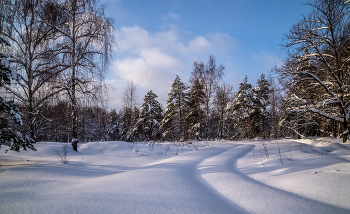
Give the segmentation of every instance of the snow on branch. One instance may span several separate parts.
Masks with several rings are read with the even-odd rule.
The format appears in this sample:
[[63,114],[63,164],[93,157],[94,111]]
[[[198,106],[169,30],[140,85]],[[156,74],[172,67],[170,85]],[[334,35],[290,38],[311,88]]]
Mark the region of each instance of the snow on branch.
[[323,87],[332,97],[336,97],[333,92],[330,91],[330,90],[325,83],[316,76],[313,74],[309,72],[293,72],[293,74],[297,74],[298,75],[302,74],[307,75],[311,77],[315,80],[319,82]]
[[313,29],[311,30],[314,31],[325,29],[329,29],[329,27],[322,27]]

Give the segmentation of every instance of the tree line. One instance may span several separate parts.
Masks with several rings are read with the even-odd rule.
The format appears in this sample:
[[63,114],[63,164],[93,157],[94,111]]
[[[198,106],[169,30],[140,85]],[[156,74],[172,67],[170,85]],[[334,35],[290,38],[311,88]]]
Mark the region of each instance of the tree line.
[[[312,9],[310,13],[303,15],[284,37],[284,47],[287,54],[282,66],[272,68],[268,78],[263,73],[254,86],[248,82],[247,75],[239,85],[238,91],[234,91],[232,86],[223,82],[225,66],[217,65],[214,57],[210,56],[208,62],[195,61],[189,82],[183,82],[177,75],[171,87],[165,107],[157,101],[157,96],[152,90],[146,94],[141,105],[136,102],[137,87],[132,81],[128,82],[122,97],[124,105],[118,112],[114,109],[109,111],[102,104],[108,91],[107,86],[103,84],[104,75],[109,62],[113,40],[112,20],[105,17],[103,7],[98,7],[94,0],[0,0],[0,37],[12,46],[1,45],[2,77],[8,66],[4,64],[7,58],[19,78],[13,78],[10,84],[5,84],[7,78],[2,78],[1,87],[11,94],[17,102],[17,110],[22,112],[23,125],[13,128],[21,131],[28,139],[54,141],[71,141],[75,150],[78,142],[85,142],[93,140],[114,140],[137,141],[166,140],[174,141],[226,139],[230,140],[251,139],[258,137],[264,138],[322,136],[341,137],[345,143],[349,138],[350,98],[350,23],[349,10],[350,0],[310,0],[305,3]],[[3,122],[2,129],[10,127]]]

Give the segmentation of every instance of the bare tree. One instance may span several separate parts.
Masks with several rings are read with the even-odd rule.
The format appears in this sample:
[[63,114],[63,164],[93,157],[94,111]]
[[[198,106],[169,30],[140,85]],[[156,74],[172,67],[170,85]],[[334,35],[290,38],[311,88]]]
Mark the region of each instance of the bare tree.
[[218,123],[217,135],[217,139],[222,139],[224,135],[224,118],[226,110],[227,104],[231,101],[233,94],[233,88],[231,85],[224,83],[223,83],[216,88],[215,95],[215,106],[216,106],[219,118]]
[[124,107],[132,109],[136,106],[137,106],[137,87],[133,81],[132,79],[128,81],[126,86],[123,91],[123,103]]
[[88,95],[93,98],[99,98],[95,96],[97,92],[104,92],[104,86],[100,84],[104,77],[107,66],[109,62],[111,50],[111,46],[113,42],[113,33],[112,20],[104,16],[104,7],[97,7],[95,0],[60,0],[56,1],[50,0],[46,0],[45,9],[41,21],[54,29],[57,33],[57,39],[61,41],[62,47],[66,47],[62,52],[64,61],[69,67],[61,76],[60,84],[65,91],[70,100],[71,106],[72,136],[72,145],[74,150],[77,151],[78,135],[78,121],[77,117],[78,103],[79,96]]
[[279,91],[279,89],[274,79],[270,75],[269,80],[271,90],[269,96],[270,109],[269,116],[269,121],[271,128],[270,137],[277,138],[278,136],[278,132],[279,114],[279,110],[281,98]]
[[[277,71],[282,75],[292,77],[292,90],[288,97],[290,105],[286,110],[290,115],[302,113],[308,113],[323,118],[340,123],[342,128],[341,134],[344,142],[348,141],[349,132],[350,98],[350,53],[349,49],[350,43],[350,6],[349,1],[341,0],[308,0],[305,5],[311,6],[313,10],[310,14],[303,16],[302,20],[293,26],[290,31],[286,36],[286,42],[285,47],[289,49],[289,57],[283,66]],[[304,123],[311,123],[308,119]]]
[[208,141],[209,137],[209,132],[210,126],[209,122],[210,116],[210,111],[214,101],[213,95],[218,84],[224,74],[223,70],[226,68],[222,65],[217,66],[216,63],[215,59],[213,56],[209,56],[209,59],[207,64],[206,65],[202,62],[201,61],[197,62],[194,62],[194,69],[192,72],[192,76],[190,80],[192,82],[198,79],[204,87],[205,96],[204,103],[204,108],[206,120],[206,138]]
[[55,30],[51,27],[44,23],[39,21],[39,17],[43,12],[43,0],[4,0],[1,5],[2,7],[2,13],[0,13],[1,25],[0,35],[5,36],[13,45],[13,49],[7,52],[10,57],[14,67],[20,76],[16,81],[16,87],[6,86],[7,91],[13,94],[25,109],[25,117],[29,127],[28,127],[31,138],[35,139],[40,119],[45,119],[41,111],[41,107],[48,99],[62,90],[55,82],[60,72],[69,67],[62,64],[59,59],[59,55],[63,48],[56,46],[55,38]]

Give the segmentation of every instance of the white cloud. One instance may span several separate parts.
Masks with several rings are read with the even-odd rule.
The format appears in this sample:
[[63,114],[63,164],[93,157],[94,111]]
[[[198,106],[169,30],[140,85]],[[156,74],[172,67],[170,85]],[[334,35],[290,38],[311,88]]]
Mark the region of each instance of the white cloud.
[[132,27],[122,27],[116,31],[116,40],[119,47],[115,50],[117,58],[112,64],[111,70],[112,72],[109,78],[109,83],[114,85],[115,91],[111,98],[110,107],[119,109],[121,105],[122,90],[128,80],[132,79],[139,88],[139,102],[142,103],[142,99],[148,90],[152,90],[159,96],[159,100],[164,106],[170,86],[176,75],[179,75],[183,82],[187,82],[189,78],[192,68],[192,64],[194,60],[206,60],[210,54],[216,55],[220,55],[226,54],[237,46],[235,40],[227,34],[217,33],[213,33],[203,36],[198,36],[188,40],[183,40],[183,38],[176,29],[152,33],[138,26]]
[[164,21],[177,21],[181,20],[179,15],[178,14],[173,12],[169,12],[169,13],[161,15],[160,18]]
[[252,55],[253,59],[260,61],[262,64],[263,62],[263,67],[268,70],[272,68],[275,65],[280,66],[282,63],[282,59],[277,57],[272,54],[262,51],[262,52],[258,54],[254,54]]
[[180,20],[180,19],[179,15],[173,12],[169,12],[168,14],[171,19],[174,20]]

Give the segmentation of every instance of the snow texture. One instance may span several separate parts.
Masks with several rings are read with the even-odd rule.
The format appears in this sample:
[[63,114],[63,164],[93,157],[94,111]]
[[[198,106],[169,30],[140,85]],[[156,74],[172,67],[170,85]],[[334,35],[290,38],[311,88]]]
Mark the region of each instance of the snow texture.
[[[199,141],[199,149],[195,151],[191,145],[163,143],[156,143],[151,151],[150,145],[136,144],[132,152],[127,142],[93,142],[79,145],[79,152],[69,151],[67,164],[62,164],[53,151],[62,148],[61,143],[42,143],[36,144],[37,151],[5,152],[6,147],[2,146],[0,152],[0,209],[2,214],[13,213],[192,213],[311,213],[338,213],[350,213],[350,181],[350,145],[340,143],[340,139],[313,138],[302,140],[288,139],[276,141],[238,141],[234,142],[218,141],[211,142],[213,147]],[[264,167],[257,156],[263,149],[263,142],[268,143],[269,159],[264,159]],[[275,149],[277,144],[283,148],[282,166]],[[291,155],[286,149],[288,144],[291,149]]]

